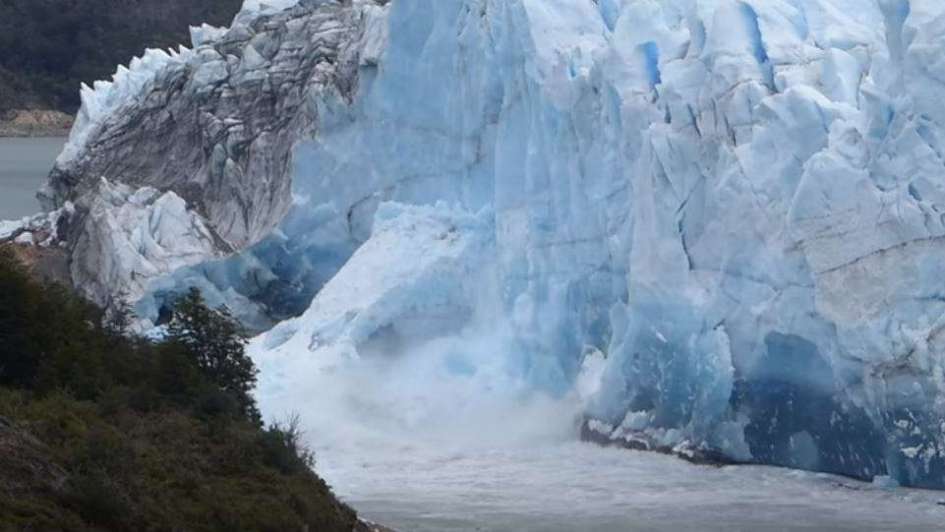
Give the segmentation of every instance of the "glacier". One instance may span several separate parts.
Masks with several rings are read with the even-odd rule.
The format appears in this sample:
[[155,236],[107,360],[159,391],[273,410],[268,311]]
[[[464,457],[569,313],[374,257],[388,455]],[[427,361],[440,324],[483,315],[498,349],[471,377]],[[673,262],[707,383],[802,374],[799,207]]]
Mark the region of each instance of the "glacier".
[[933,0],[292,0],[276,2],[248,1],[230,28],[193,28],[193,49],[149,52],[107,81],[84,88],[81,115],[42,195],[48,208],[68,211],[56,234],[70,254],[72,280],[103,306],[128,297],[148,327],[159,323],[163,305],[176,293],[196,285],[261,333],[249,347],[264,370],[259,400],[269,410],[320,397],[307,377],[364,367],[393,379],[408,379],[377,360],[435,360],[409,387],[431,391],[420,403],[449,418],[435,395],[471,382],[470,394],[580,396],[581,411],[537,409],[546,416],[583,417],[598,439],[869,478],[889,476],[904,485],[945,489],[945,109],[945,5]]

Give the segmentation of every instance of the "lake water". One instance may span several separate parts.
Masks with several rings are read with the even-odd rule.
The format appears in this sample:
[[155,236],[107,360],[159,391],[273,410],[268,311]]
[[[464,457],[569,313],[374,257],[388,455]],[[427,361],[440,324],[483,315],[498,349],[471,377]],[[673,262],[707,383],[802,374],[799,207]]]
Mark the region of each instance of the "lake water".
[[605,448],[575,442],[539,445],[530,448],[448,453],[429,452],[416,447],[402,448],[395,452],[366,454],[351,449],[321,450],[318,470],[344,500],[356,508],[363,517],[406,532],[494,531],[499,532],[742,531],[904,531],[942,530],[945,525],[945,494],[923,490],[887,489],[834,476],[767,467],[737,466],[719,468],[692,465],[675,458],[656,454]]
[[404,532],[504,532],[851,531],[863,532],[945,530],[945,492],[893,488],[830,475],[760,466],[709,467],[696,465],[665,455],[602,447],[577,441],[576,418],[585,407],[579,394],[556,398],[505,390],[510,387],[497,385],[484,388],[426,370],[428,352],[376,365],[370,361],[318,371],[305,367],[306,383],[293,390],[279,389],[280,359],[259,357],[261,373],[258,400],[268,414],[299,413],[304,425],[307,440],[316,453],[316,469],[340,496],[365,518]]
[[40,208],[35,196],[51,169],[66,140],[65,138],[0,138],[0,220],[16,219],[37,213]]
[[[475,378],[443,371],[437,349],[420,349],[396,358],[364,359],[323,366],[316,356],[288,366],[283,357],[255,353],[260,375],[257,398],[264,414],[277,420],[295,412],[317,457],[316,469],[340,496],[365,518],[404,532],[501,532],[854,531],[861,532],[945,530],[945,492],[890,488],[830,475],[759,466],[701,467],[664,455],[595,446],[577,441],[577,425],[588,398],[580,392],[552,398],[514,384],[489,368],[490,349],[479,353],[480,371]],[[300,380],[288,379],[287,375],[305,375]]]

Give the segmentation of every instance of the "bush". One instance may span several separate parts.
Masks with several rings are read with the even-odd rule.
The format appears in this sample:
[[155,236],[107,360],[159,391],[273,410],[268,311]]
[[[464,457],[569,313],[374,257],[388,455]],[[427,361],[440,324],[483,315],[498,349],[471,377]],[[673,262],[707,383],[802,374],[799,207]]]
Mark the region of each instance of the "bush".
[[[108,340],[101,325],[102,313],[92,305],[63,287],[56,285],[43,285],[33,281],[17,260],[12,247],[3,245],[0,249],[0,385],[34,390],[43,393],[65,388],[82,399],[94,399],[119,376],[119,370],[127,368],[129,360],[124,357],[108,356],[104,349]],[[115,349],[120,353],[128,349]]]
[[168,327],[168,340],[182,349],[196,364],[206,379],[235,400],[242,414],[248,419],[258,423],[261,418],[251,393],[255,386],[258,372],[253,362],[245,353],[246,336],[241,326],[225,308],[209,309],[197,288],[192,288],[186,295],[178,299],[174,306],[171,321]]
[[[315,457],[304,447],[297,417],[263,430],[251,392],[257,376],[236,323],[226,312],[208,309],[197,292],[190,294],[177,306],[170,340],[155,343],[119,335],[113,327],[102,325],[102,313],[68,290],[37,284],[6,249],[0,247],[0,419],[0,471],[0,523],[28,530],[308,530],[351,532],[356,522],[355,513],[337,501],[311,469]],[[23,437],[5,439],[12,425]]]
[[103,470],[91,470],[74,475],[69,481],[67,488],[67,494],[63,497],[64,503],[72,507],[87,523],[108,527],[125,528],[131,519],[132,511],[127,495],[122,492],[119,485],[110,478]]
[[43,290],[38,285],[29,282],[28,275],[16,259],[10,247],[0,247],[0,385],[19,387],[32,387],[36,382],[41,359],[42,339],[37,333],[36,321],[39,316]]
[[263,462],[285,474],[297,474],[312,470],[315,465],[315,455],[303,442],[303,433],[299,416],[295,415],[283,423],[276,422],[269,426],[260,436],[260,444],[263,450]]

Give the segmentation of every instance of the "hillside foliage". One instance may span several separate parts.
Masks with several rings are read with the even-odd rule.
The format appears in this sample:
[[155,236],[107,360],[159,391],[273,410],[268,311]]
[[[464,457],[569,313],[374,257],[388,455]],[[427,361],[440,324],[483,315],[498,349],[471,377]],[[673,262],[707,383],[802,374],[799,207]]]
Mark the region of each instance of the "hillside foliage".
[[303,445],[297,421],[263,427],[251,393],[257,372],[244,350],[238,326],[227,313],[208,308],[196,291],[177,303],[168,339],[158,342],[126,336],[122,319],[103,320],[101,311],[62,287],[35,281],[8,248],[0,248],[0,530],[308,530],[350,532],[358,526],[355,513],[335,499],[324,482],[313,473],[314,457]]

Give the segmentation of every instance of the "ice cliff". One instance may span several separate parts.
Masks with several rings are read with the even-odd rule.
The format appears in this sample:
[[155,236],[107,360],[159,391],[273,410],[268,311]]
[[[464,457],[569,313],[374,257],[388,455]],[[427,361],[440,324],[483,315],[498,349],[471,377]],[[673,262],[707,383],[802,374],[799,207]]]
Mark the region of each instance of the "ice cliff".
[[[945,488],[945,4],[932,0],[301,0],[248,3],[229,29],[194,28],[193,50],[150,53],[84,93],[81,115],[44,193],[50,207],[75,206],[59,234],[72,251],[73,280],[103,304],[122,293],[136,301],[143,319],[157,321],[165,298],[196,283],[260,329],[291,317],[253,342],[253,352],[274,371],[265,388],[276,394],[313,372],[369,357],[404,356],[476,328],[504,358],[503,372],[537,390],[566,395],[585,367],[607,355],[585,412],[604,437],[722,453],[732,460],[792,466],[869,478],[888,474],[904,484]],[[469,352],[443,362],[453,374],[476,375],[480,358]]]

